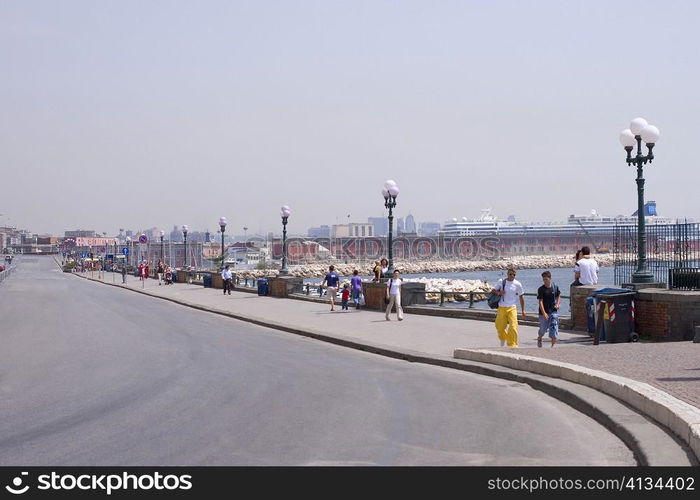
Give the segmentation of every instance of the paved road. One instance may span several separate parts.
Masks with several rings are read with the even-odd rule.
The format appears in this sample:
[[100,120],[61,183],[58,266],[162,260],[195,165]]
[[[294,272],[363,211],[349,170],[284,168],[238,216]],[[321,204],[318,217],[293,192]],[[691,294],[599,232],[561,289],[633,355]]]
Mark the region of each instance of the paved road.
[[288,464],[471,465],[630,465],[634,459],[622,443],[598,424],[561,403],[524,385],[452,370],[389,359],[275,331],[82,280],[59,272],[50,257],[20,257],[16,274],[0,287],[0,465],[284,465]]

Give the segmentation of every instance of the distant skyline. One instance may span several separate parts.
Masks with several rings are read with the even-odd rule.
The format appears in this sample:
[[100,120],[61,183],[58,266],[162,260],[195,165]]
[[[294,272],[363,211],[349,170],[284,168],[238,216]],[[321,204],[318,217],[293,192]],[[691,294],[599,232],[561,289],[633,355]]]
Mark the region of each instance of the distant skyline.
[[290,205],[289,230],[297,235],[319,225],[363,221],[386,214],[380,192],[385,179],[395,179],[401,189],[395,216],[443,223],[453,217],[477,217],[483,207],[504,219],[512,214],[525,221],[564,220],[571,213],[631,214],[636,208],[635,170],[626,166],[617,134],[639,115],[662,130],[653,164],[645,166],[646,200],[656,200],[662,216],[698,218],[696,150],[700,67],[697,63],[699,3],[691,1],[658,2],[462,1],[207,1],[4,1],[0,2],[0,107],[0,223],[56,235],[79,227],[115,235],[120,227],[133,229],[187,224],[195,230],[218,231],[218,217],[227,216],[232,234],[280,232],[279,206]]

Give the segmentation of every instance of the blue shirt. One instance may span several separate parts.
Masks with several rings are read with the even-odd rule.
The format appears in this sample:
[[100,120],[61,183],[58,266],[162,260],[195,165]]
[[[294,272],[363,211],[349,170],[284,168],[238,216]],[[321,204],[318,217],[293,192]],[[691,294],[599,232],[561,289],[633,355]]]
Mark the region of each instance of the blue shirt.
[[340,278],[336,272],[331,272],[326,275],[325,279],[328,287],[337,287]]

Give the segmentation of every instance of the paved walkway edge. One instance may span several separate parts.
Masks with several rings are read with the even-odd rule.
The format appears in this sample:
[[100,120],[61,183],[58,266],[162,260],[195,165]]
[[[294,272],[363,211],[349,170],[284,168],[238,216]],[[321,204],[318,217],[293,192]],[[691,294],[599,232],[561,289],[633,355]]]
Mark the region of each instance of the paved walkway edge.
[[[70,274],[94,282],[146,295],[203,311],[213,313],[334,344],[396,359],[471,372],[482,375],[524,383],[555,398],[598,421],[624,442],[632,451],[640,466],[678,466],[697,465],[699,454],[694,448],[695,457],[680,457],[677,450],[666,453],[663,446],[659,446],[660,433],[664,433],[659,428],[649,423],[645,425],[644,418],[631,411],[624,414],[624,405],[615,400],[614,395],[609,401],[592,401],[597,398],[595,388],[584,382],[576,382],[568,380],[554,380],[533,376],[530,370],[514,368],[490,361],[470,360],[456,356],[456,349],[454,358],[423,353],[364,341],[360,342],[346,337],[336,335],[332,336],[309,328],[301,329],[263,318],[242,315],[228,311],[212,308],[169,297],[165,297],[142,290],[126,287],[75,273]],[[583,386],[591,392],[582,392],[576,386]],[[642,414],[646,414],[645,410],[638,409]],[[696,436],[700,429],[699,420]],[[684,403],[668,395],[671,399]],[[688,441],[683,440],[684,445],[688,445]]]
[[454,351],[454,358],[493,364],[518,370],[522,370],[549,377],[554,377],[591,387],[626,403],[635,409],[648,416],[666,428],[671,430],[679,439],[693,451],[696,459],[700,460],[700,410],[691,405],[645,383],[576,365],[512,353],[480,349],[458,349]]

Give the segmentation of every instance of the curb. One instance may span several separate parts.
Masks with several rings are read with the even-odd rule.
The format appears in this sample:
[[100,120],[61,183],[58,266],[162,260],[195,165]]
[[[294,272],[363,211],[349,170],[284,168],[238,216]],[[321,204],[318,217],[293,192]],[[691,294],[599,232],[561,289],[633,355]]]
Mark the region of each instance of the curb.
[[[632,451],[640,466],[681,466],[696,465],[698,451],[690,445],[697,457],[684,456],[680,449],[667,453],[658,446],[659,440],[670,439],[661,429],[644,418],[645,409],[638,410],[642,415],[631,410],[610,394],[600,392],[586,382],[585,377],[580,381],[556,379],[544,380],[533,375],[532,370],[512,367],[496,362],[467,359],[457,356],[457,351],[470,351],[456,348],[454,358],[408,350],[400,350],[392,346],[357,341],[343,336],[333,336],[308,328],[301,329],[267,319],[245,316],[228,311],[208,307],[169,297],[165,297],[142,290],[130,288],[81,275],[73,274],[86,280],[127,290],[195,309],[333,344],[395,359],[464,371],[526,384],[566,404],[596,420],[624,442]],[[700,420],[696,430],[696,439],[700,429]]]
[[643,414],[648,416],[664,427],[671,430],[694,454],[696,459],[700,461],[700,409],[678,399],[671,395],[642,382],[569,363],[558,362],[535,357],[489,350],[467,349],[457,348],[454,352],[455,358],[493,364],[518,370],[522,370],[550,377],[554,377],[593,388],[627,404]]

